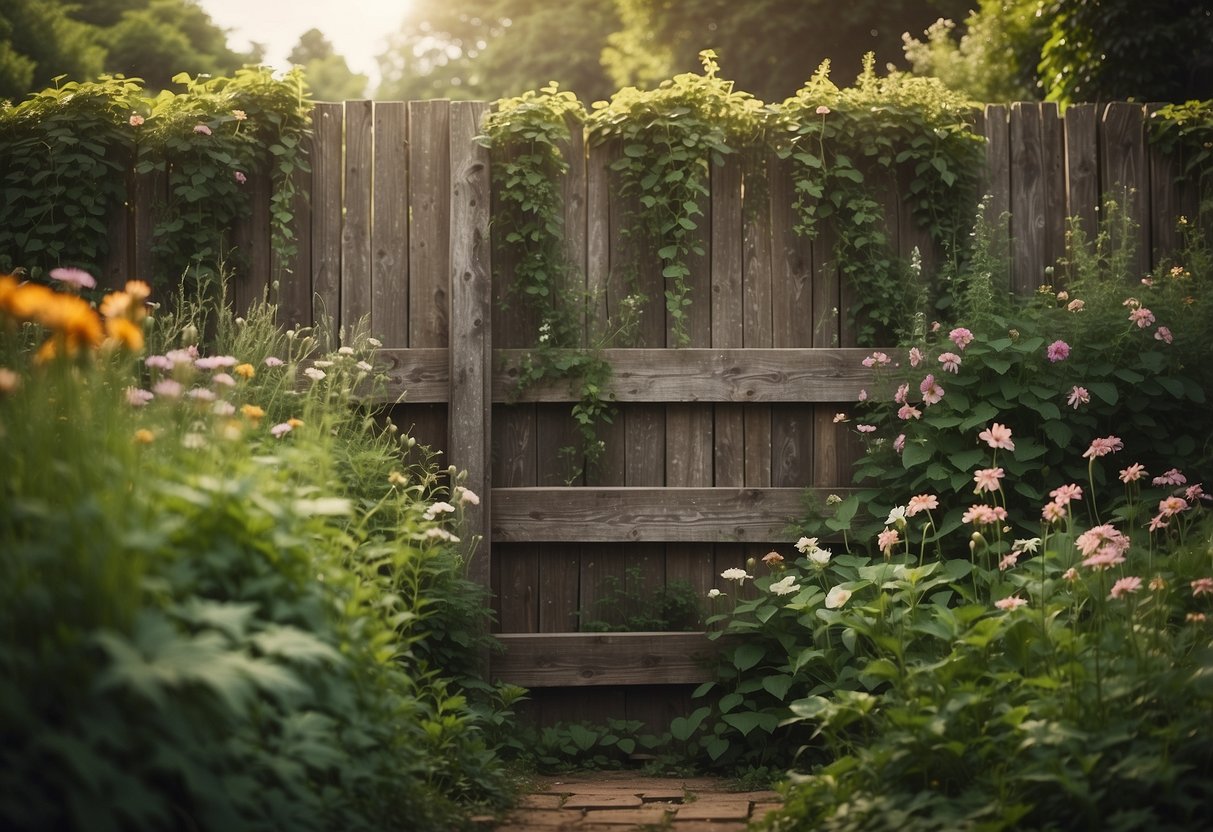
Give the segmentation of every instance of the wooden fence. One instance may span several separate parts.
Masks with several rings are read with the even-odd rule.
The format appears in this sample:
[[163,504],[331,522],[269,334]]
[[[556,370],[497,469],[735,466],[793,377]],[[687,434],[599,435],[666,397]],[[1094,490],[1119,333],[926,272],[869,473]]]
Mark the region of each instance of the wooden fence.
[[[820,497],[846,487],[856,445],[832,416],[855,399],[866,378],[845,321],[849,289],[841,284],[828,229],[812,243],[794,234],[789,172],[775,159],[746,169],[736,159],[714,170],[701,228],[704,253],[691,264],[690,348],[672,349],[658,258],[621,233],[627,208],[608,172],[613,150],[572,141],[563,193],[568,253],[592,300],[587,328],[616,314],[632,280],[654,303],[642,317],[639,348],[607,350],[619,415],[602,433],[606,455],[589,473],[559,452],[577,441],[567,384],[535,386],[514,399],[518,362],[537,337],[534,317],[509,294],[512,266],[495,237],[488,151],[474,143],[484,103],[351,101],[315,105],[310,191],[296,203],[299,254],[288,263],[270,262],[264,192],[243,237],[253,267],[236,285],[238,304],[266,294],[273,273],[284,323],[307,325],[327,314],[347,328],[367,316],[391,366],[391,397],[404,396],[395,418],[423,442],[446,451],[445,461],[469,472],[468,486],[483,497],[469,516],[470,532],[485,536],[470,566],[474,578],[491,585],[504,654],[492,657],[492,675],[530,686],[542,720],[624,717],[660,722],[686,709],[688,685],[704,676],[694,657],[708,647],[702,634],[608,634],[581,632],[587,616],[618,621],[619,611],[595,607],[608,586],[635,592],[683,580],[701,600],[723,571],[776,548],[788,557],[806,486]],[[1195,195],[1175,185],[1175,161],[1153,154],[1143,136],[1148,107],[1114,103],[1070,107],[1063,118],[1052,104],[990,106],[984,116],[992,215],[1009,211],[1013,287],[1030,292],[1065,250],[1065,217],[1074,216],[1093,231],[1104,196],[1134,192],[1128,209],[1139,224],[1139,272],[1176,247],[1175,218],[1195,209]],[[916,246],[932,252],[893,191],[884,206],[894,244],[904,257]]]

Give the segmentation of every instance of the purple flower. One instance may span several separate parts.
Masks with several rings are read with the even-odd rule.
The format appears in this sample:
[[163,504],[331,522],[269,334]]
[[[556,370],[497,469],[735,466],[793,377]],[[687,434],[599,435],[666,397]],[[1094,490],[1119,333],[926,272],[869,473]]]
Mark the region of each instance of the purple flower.
[[57,268],[52,270],[49,274],[51,278],[62,283],[73,286],[77,288],[86,288],[91,289],[96,287],[96,279],[89,273],[81,269],[73,268]]
[[212,135],[212,131],[210,127],[205,124],[199,123],[193,128],[193,132],[199,134],[207,135],[208,136]]
[[1070,353],[1070,346],[1065,342],[1061,340],[1057,340],[1047,347],[1047,357],[1049,361],[1054,363],[1067,359]]

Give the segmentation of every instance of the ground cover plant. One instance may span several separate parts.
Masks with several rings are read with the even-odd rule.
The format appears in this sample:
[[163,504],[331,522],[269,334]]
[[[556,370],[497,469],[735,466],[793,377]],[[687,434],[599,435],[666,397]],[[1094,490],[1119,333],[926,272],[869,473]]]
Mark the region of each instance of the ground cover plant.
[[478,499],[397,428],[352,405],[355,390],[375,382],[374,340],[351,332],[338,349],[311,331],[279,331],[267,306],[238,319],[230,311],[191,305],[151,310],[147,285],[136,280],[90,304],[90,275],[71,269],[53,272],[54,287],[0,275],[0,665],[0,827],[15,829],[447,829],[460,827],[470,803],[503,801],[507,786],[489,737],[502,699],[460,673],[473,670],[484,629],[482,592],[462,575],[471,542],[458,540],[460,507]]
[[832,499],[798,543],[795,561],[773,553],[759,563],[723,572],[709,626],[732,638],[717,680],[697,691],[708,703],[693,714],[695,737],[708,756],[723,763],[793,760],[786,809],[766,823],[768,829],[1192,829],[1213,822],[1213,760],[1207,716],[1213,703],[1213,498],[1208,494],[1213,432],[1204,397],[1212,379],[1203,352],[1210,340],[1207,250],[1194,233],[1183,257],[1133,281],[1126,272],[1122,219],[1110,205],[1104,234],[1090,242],[1075,234],[1070,258],[1051,285],[1016,307],[999,294],[998,265],[979,253],[958,281],[947,324],[924,323],[891,354],[877,352],[864,359],[880,379],[853,411],[838,414],[870,443],[857,468],[860,493]]

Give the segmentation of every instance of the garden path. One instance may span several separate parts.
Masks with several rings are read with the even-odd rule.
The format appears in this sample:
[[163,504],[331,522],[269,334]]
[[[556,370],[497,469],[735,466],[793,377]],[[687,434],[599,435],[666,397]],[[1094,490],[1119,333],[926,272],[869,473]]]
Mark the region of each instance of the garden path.
[[718,778],[702,777],[673,778],[639,776],[631,772],[587,772],[540,779],[503,821],[494,820],[485,826],[497,832],[554,832],[561,830],[580,832],[631,832],[656,828],[678,832],[743,832],[750,820],[758,820],[780,805],[781,797],[776,791],[731,792],[729,781]]

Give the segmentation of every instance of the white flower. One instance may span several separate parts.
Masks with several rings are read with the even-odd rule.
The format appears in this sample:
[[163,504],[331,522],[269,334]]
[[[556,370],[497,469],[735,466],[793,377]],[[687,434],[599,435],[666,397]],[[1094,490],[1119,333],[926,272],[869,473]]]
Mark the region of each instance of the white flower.
[[832,555],[831,551],[827,549],[817,548],[810,552],[808,556],[813,563],[824,567],[829,561]]
[[772,583],[768,589],[774,594],[782,596],[799,591],[801,587],[795,584],[795,576],[789,575],[779,581]]
[[456,486],[455,491],[455,495],[461,504],[480,505],[480,499],[476,493],[465,487],[461,486]]
[[895,506],[889,513],[888,517],[885,522],[885,526],[897,525],[901,527],[905,527],[906,510],[906,506]]
[[215,414],[219,416],[229,416],[235,413],[235,407],[229,402],[221,400],[215,402],[212,409]]
[[708,591],[708,597],[712,599],[719,597],[723,594],[719,589],[715,588]]
[[841,607],[847,603],[852,595],[851,591],[840,586],[836,586],[828,592],[825,602],[825,606],[829,609],[836,609]]
[[365,361],[360,361],[355,364],[356,368],[364,372],[370,372],[373,370],[373,366]]
[[1028,539],[1016,539],[1013,544],[1012,549],[1018,552],[1026,552],[1034,554],[1036,553],[1041,542],[1039,537]]
[[377,348],[382,347],[382,341],[372,337],[367,339],[366,343],[372,347]]
[[721,573],[721,577],[727,580],[736,581],[743,584],[746,579],[751,579],[754,577],[741,568],[731,568],[725,570]]
[[185,434],[182,439],[182,446],[189,449],[199,449],[206,446],[206,438],[198,433],[190,432]]
[[426,519],[434,519],[438,514],[451,513],[456,510],[454,506],[449,503],[443,501],[439,501],[428,507],[424,515]]
[[460,542],[460,538],[442,528],[436,527],[431,527],[425,531],[424,535],[427,539],[434,540],[441,540],[452,543],[456,543]]
[[316,360],[312,362],[315,367],[326,368],[332,367],[334,362],[326,360]]
[[326,374],[321,370],[314,367],[309,367],[303,371],[306,376],[314,381],[319,381],[325,378]]
[[338,349],[338,354],[345,356],[351,356],[355,354],[354,348],[348,346],[344,346]]
[[818,548],[818,538],[801,537],[795,545],[796,549],[803,554],[809,554]]

